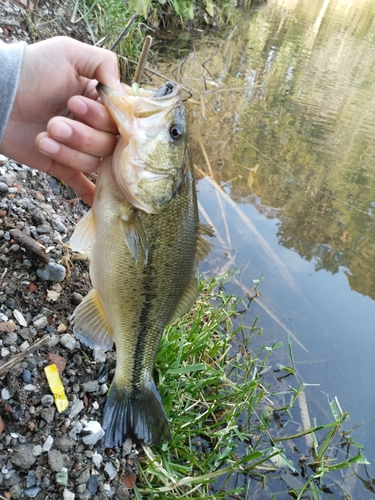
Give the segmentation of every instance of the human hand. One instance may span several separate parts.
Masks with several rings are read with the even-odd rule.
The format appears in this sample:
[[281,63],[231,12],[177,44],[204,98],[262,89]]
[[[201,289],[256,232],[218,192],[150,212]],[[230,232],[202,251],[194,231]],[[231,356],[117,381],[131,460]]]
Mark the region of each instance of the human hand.
[[116,55],[106,50],[87,45],[67,37],[56,37],[26,47],[15,102],[1,144],[1,152],[14,160],[50,174],[67,183],[88,205],[93,203],[94,186],[83,173],[98,170],[100,158],[112,154],[116,143],[117,127],[103,104],[97,101],[98,95],[95,88],[97,80],[112,89],[121,90],[119,79]]

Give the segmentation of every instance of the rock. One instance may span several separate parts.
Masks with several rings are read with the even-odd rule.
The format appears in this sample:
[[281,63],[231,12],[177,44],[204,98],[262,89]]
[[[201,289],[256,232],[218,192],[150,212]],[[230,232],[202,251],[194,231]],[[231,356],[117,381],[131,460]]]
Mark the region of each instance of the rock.
[[11,397],[11,395],[8,389],[7,388],[3,388],[1,391],[1,398],[6,401],[7,399],[8,401]]
[[74,440],[70,437],[66,435],[64,435],[55,440],[55,447],[61,451],[61,452],[66,453],[70,451],[71,449],[75,444]]
[[20,444],[15,447],[11,456],[11,460],[13,464],[22,469],[27,470],[31,468],[34,464],[37,458],[32,454],[33,449],[32,445],[26,444]]
[[[79,475],[76,480],[76,483],[77,485],[82,484],[86,485],[89,479],[90,475],[90,471],[89,467],[86,467]],[[86,487],[85,488],[86,490]]]
[[69,433],[69,435],[72,439],[77,440],[78,438],[78,434],[80,434],[83,428],[82,424],[79,422],[77,422],[72,428]]
[[66,271],[65,267],[54,262],[49,262],[42,268],[38,268],[36,272],[37,276],[41,279],[48,281],[60,282],[64,280],[66,275]]
[[81,387],[84,392],[90,393],[95,392],[99,390],[99,384],[97,380],[95,380],[91,381],[85,382],[81,384]]
[[33,222],[37,225],[42,225],[45,221],[45,217],[43,213],[39,208],[35,208],[31,213],[31,215]]
[[27,322],[23,316],[21,312],[16,309],[13,311],[13,315],[17,321],[20,325],[25,327],[27,326]]
[[55,477],[57,483],[64,486],[67,486],[68,482],[68,474],[67,470],[62,470],[62,471],[57,473]]
[[39,492],[40,490],[41,489],[37,486],[32,487],[34,488],[25,489],[23,493],[28,498],[35,498]]
[[94,349],[94,360],[99,363],[105,363],[106,361],[106,353],[100,350],[96,349]]
[[88,434],[83,436],[82,441],[87,445],[94,445],[103,437],[105,433],[101,426],[99,422],[95,421],[90,421],[84,429],[85,432],[91,432],[91,434]]
[[102,463],[103,459],[102,455],[95,453],[92,457],[92,461],[94,465],[97,469],[99,469]]
[[43,451],[49,451],[51,448],[53,443],[53,439],[51,435],[49,435],[46,439],[43,445]]
[[15,500],[22,499],[23,490],[22,489],[19,483],[10,488],[11,498]]
[[0,182],[0,194],[8,193],[9,189],[7,185],[7,184],[3,183],[5,182]]
[[22,379],[25,384],[29,384],[31,381],[31,373],[28,369],[24,369],[22,373]]
[[42,446],[38,445],[35,445],[32,450],[32,455],[35,457],[39,456],[43,451],[43,450]]
[[87,488],[91,496],[95,495],[97,493],[99,486],[99,476],[97,475],[91,474],[87,483]]
[[36,485],[37,481],[36,475],[34,470],[29,470],[27,475],[26,486],[27,488],[31,488]]
[[46,316],[43,316],[38,318],[33,321],[33,325],[38,331],[43,330],[46,326],[48,322],[48,320]]
[[71,351],[75,350],[77,348],[78,344],[74,337],[71,335],[67,333],[67,334],[62,335],[60,339],[60,343],[66,348]]
[[73,419],[81,412],[84,407],[84,404],[82,400],[78,400],[74,402],[69,413],[68,418]]
[[52,227],[60,233],[62,234],[66,234],[68,231],[67,227],[63,224],[60,217],[54,214],[52,216]]
[[[55,414],[55,409],[54,407],[51,407],[47,408],[43,408],[41,411],[41,416],[46,422],[50,424],[53,422]],[[47,451],[49,450],[44,450]]]
[[63,500],[74,500],[75,498],[75,494],[71,492],[65,488],[63,492]]
[[5,321],[0,323],[0,332],[3,332],[7,333],[12,332],[15,330],[16,326],[14,322],[12,321]]
[[113,462],[107,462],[104,469],[105,471],[108,475],[110,480],[112,480],[116,477],[117,473],[117,470],[112,463]]
[[59,450],[50,450],[48,453],[48,462],[51,469],[56,472],[60,472],[62,470],[64,466],[64,462],[62,454]]
[[54,402],[54,400],[53,396],[48,394],[49,395],[46,395],[42,396],[41,401],[42,405],[48,407],[52,406]]

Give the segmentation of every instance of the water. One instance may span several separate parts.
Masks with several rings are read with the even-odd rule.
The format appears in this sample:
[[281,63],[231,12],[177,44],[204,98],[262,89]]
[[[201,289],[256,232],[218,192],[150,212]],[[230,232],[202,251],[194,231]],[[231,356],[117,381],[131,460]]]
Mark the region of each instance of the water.
[[[262,296],[249,311],[248,321],[258,314],[265,333],[260,342],[284,341],[286,358],[288,331],[292,338],[293,352],[301,379],[309,385],[306,390],[310,413],[318,419],[330,418],[328,401],[336,397],[344,410],[350,412],[349,428],[354,428],[353,437],[365,446],[367,459],[374,463],[375,424],[360,425],[375,418],[375,132],[375,3],[371,0],[273,0],[244,19],[234,32],[190,34],[185,32],[173,43],[167,42],[162,53],[167,62],[160,70],[191,88],[193,97],[189,105],[194,165],[215,180],[216,186],[206,178],[198,182],[200,205],[217,232],[215,246],[205,270],[211,273],[234,269],[238,272],[232,291],[239,293],[254,286],[253,279],[264,275],[260,288]],[[360,498],[375,498],[365,488]],[[219,192],[217,185],[223,186],[224,194]]]

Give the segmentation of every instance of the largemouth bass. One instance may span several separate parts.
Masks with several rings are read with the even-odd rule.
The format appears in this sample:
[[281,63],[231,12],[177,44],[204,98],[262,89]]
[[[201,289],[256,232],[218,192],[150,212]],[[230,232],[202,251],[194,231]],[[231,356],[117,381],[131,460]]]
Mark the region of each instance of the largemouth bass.
[[208,253],[210,246],[203,234],[212,234],[210,229],[199,222],[194,178],[189,153],[185,115],[178,87],[169,82],[157,91],[136,90],[124,85],[124,95],[98,84],[99,95],[118,125],[120,137],[113,156],[104,159],[100,167],[92,209],[77,225],[71,240],[72,250],[81,250],[90,246],[90,275],[93,288],[74,311],[74,333],[80,341],[91,348],[109,350],[115,341],[117,357],[115,374],[107,398],[103,418],[104,440],[107,447],[121,445],[128,437],[136,442],[151,445],[170,439],[170,430],[160,396],[153,379],[153,366],[162,333],[166,325],[189,310],[199,295],[195,275],[198,261]]

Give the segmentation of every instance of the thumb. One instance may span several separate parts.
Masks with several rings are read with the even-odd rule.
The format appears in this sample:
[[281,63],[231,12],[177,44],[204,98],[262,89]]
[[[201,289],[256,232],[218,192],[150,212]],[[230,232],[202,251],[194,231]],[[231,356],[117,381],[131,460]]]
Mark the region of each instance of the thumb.
[[71,61],[79,75],[91,79],[95,79],[111,89],[122,91],[119,77],[117,56],[114,53],[106,49],[101,48],[88,45],[73,39],[66,37],[55,37],[64,40],[65,50],[65,56]]

